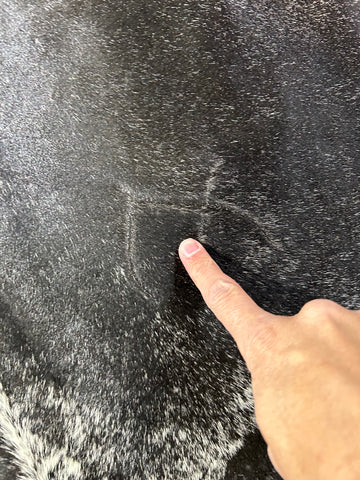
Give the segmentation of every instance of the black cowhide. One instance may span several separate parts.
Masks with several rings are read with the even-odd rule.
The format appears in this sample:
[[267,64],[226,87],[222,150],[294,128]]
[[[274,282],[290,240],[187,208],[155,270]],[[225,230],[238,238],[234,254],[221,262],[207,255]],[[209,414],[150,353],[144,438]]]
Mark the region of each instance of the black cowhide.
[[249,374],[231,338],[203,303],[200,295],[186,276],[177,255],[177,245],[189,235],[202,241],[227,273],[233,276],[261,306],[274,313],[293,314],[308,300],[318,297],[330,298],[349,308],[360,308],[359,81],[360,8],[358,0],[0,0],[1,94],[0,235],[0,376],[0,479],[33,480],[221,480],[273,480],[278,478],[267,459],[266,448],[256,427]]

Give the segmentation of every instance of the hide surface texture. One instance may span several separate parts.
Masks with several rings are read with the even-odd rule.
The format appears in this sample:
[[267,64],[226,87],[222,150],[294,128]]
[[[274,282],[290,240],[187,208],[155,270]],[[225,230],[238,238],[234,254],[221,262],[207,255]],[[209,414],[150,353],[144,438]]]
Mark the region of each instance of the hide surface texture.
[[0,12],[0,96],[1,100],[0,201],[0,480],[223,480],[277,480],[255,422],[249,374],[231,338],[207,308],[181,266],[176,250],[182,239],[192,236],[203,242],[227,274],[232,275],[263,308],[277,314],[295,314],[308,299],[326,297],[352,308],[360,308],[359,85],[359,2],[355,0],[212,1],[158,0],[2,0]]

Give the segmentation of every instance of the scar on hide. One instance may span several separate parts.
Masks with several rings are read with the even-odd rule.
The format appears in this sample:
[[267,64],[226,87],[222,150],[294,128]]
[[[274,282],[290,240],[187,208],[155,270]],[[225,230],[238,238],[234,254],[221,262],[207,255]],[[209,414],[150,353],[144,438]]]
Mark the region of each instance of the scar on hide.
[[[209,171],[209,176],[206,182],[205,186],[203,204],[203,210],[206,211],[209,206],[211,195],[216,186],[216,180],[217,172],[220,166],[224,164],[224,159],[217,159],[214,164]],[[207,237],[205,230],[208,225],[208,215],[206,215],[202,212],[200,217],[199,236],[199,240],[206,243]]]
[[[122,277],[130,287],[134,288],[134,280],[137,285],[138,292],[146,301],[152,301],[152,293],[147,290],[142,281],[142,273],[136,260],[137,256],[136,247],[139,236],[137,220],[137,213],[141,210],[141,206],[157,211],[176,211],[186,214],[197,214],[199,217],[199,224],[198,237],[201,242],[207,242],[207,237],[206,230],[209,226],[212,214],[209,210],[212,204],[216,208],[232,212],[238,218],[243,218],[254,225],[266,242],[277,250],[283,250],[282,245],[265,230],[260,219],[251,212],[237,205],[226,200],[218,199],[212,195],[215,188],[219,168],[224,164],[224,160],[218,158],[209,171],[209,175],[205,185],[202,202],[199,207],[195,208],[189,205],[196,203],[199,199],[194,195],[188,194],[180,199],[167,194],[161,194],[151,189],[147,191],[142,190],[126,185],[122,185],[122,192],[127,196],[127,210],[125,216],[125,247],[126,259],[131,272],[133,273],[133,277],[130,281],[122,267],[118,268],[114,271],[116,278]],[[179,205],[179,200],[184,203]]]
[[[127,205],[128,207],[126,215],[126,226],[125,241],[126,257],[129,263],[130,268],[134,274],[135,280],[138,284],[138,293],[147,301],[151,300],[146,294],[143,287],[141,280],[141,276],[139,271],[135,260],[136,256],[135,249],[136,235],[136,231],[137,227],[134,218],[134,210],[135,210],[133,201],[129,198]],[[131,287],[134,283],[129,281],[126,275],[122,276]],[[121,274],[123,271],[121,269]]]
[[[251,223],[261,234],[267,243],[277,250],[283,250],[281,243],[266,231],[263,226],[263,221],[251,212],[229,201],[218,198],[212,195],[217,185],[216,181],[219,173],[219,169],[224,163],[224,159],[216,159],[209,170],[209,174],[204,188],[202,202],[198,207],[194,207],[199,203],[199,198],[196,194],[187,193],[180,198],[179,195],[173,196],[163,192],[159,193],[154,189],[145,190],[133,187],[127,184],[121,184],[121,189],[128,199],[127,201],[129,206],[127,213],[126,227],[128,240],[135,239],[135,232],[130,232],[129,229],[137,230],[136,224],[135,208],[139,209],[139,205],[144,204],[148,208],[155,210],[170,211],[177,211],[184,214],[195,214],[199,215],[199,220],[198,237],[201,242],[206,242],[208,238],[206,230],[209,226],[209,222],[212,214],[209,210],[212,204],[216,208],[234,212],[238,218],[244,218]],[[133,252],[129,247],[128,253]]]

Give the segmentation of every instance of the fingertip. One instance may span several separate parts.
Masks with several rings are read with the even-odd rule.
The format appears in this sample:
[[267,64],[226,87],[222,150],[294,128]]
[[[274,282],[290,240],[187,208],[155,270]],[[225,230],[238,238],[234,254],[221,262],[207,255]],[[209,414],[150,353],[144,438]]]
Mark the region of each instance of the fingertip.
[[178,251],[180,256],[183,256],[188,259],[192,257],[197,253],[202,250],[202,246],[199,242],[192,238],[189,238],[184,240],[180,243]]

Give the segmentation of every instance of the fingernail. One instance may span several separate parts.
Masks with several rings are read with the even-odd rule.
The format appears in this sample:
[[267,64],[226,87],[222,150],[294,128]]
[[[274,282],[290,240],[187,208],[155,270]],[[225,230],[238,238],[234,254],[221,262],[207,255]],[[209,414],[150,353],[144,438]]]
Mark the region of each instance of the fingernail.
[[196,241],[192,239],[187,239],[182,242],[180,247],[185,256],[189,258],[189,257],[193,256],[196,252],[200,251],[201,247],[200,244]]

